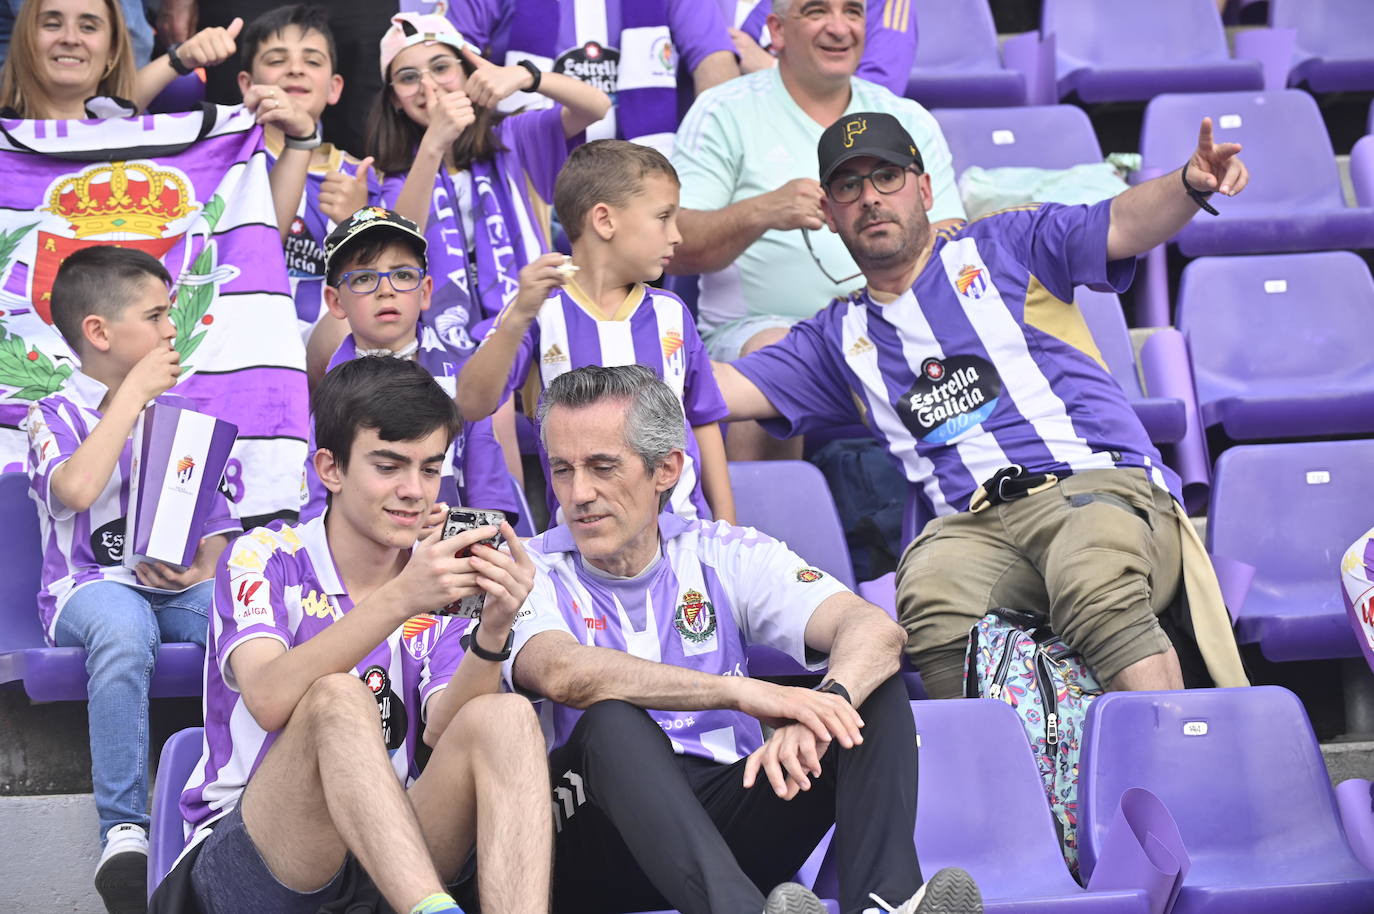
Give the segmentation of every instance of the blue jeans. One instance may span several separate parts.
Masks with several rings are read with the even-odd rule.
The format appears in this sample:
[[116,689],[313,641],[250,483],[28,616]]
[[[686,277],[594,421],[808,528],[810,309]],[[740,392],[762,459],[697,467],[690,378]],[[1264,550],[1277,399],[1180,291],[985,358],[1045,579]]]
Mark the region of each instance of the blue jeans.
[[213,580],[204,581],[178,594],[146,593],[117,582],[99,581],[81,586],[65,603],[55,625],[57,645],[83,647],[87,650],[89,734],[94,795],[99,815],[102,844],[108,828],[124,822],[148,826],[147,781],[150,684],[159,642],[192,642],[205,646]]

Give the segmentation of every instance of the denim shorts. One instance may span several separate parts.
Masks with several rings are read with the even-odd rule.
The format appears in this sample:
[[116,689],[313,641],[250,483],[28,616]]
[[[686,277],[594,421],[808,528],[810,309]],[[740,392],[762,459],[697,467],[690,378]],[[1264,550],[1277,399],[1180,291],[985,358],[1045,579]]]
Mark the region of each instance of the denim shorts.
[[271,872],[246,830],[240,809],[236,807],[230,814],[215,824],[192,866],[191,879],[195,893],[206,914],[243,914],[247,912],[271,912],[275,914],[316,914],[322,905],[338,900],[345,890],[345,877],[349,863],[347,859],[330,881],[315,892],[300,893],[282,884]]

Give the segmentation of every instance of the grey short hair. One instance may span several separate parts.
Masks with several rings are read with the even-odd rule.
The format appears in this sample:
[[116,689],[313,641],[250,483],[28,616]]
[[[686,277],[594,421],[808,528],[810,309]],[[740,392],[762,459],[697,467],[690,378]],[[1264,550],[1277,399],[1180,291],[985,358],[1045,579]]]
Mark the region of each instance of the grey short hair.
[[771,11],[780,17],[784,16],[789,12],[794,0],[772,0],[771,5]]
[[607,367],[591,365],[559,375],[542,393],[537,412],[541,440],[547,452],[546,417],[553,407],[581,408],[607,400],[629,401],[625,423],[625,443],[643,462],[647,472],[652,473],[673,450],[685,450],[685,418],[681,402],[668,386],[652,370],[640,365]]

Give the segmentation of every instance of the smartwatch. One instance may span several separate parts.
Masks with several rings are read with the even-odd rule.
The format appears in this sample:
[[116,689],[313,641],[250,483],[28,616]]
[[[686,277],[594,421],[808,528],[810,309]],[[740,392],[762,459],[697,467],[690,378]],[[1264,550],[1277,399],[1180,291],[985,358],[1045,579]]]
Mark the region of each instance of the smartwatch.
[[848,690],[833,678],[826,678],[820,685],[816,686],[814,690],[820,692],[826,692],[838,695],[852,706],[853,702]]
[[501,663],[510,658],[512,650],[514,634],[513,630],[509,631],[502,650],[498,652],[492,652],[482,647],[476,637],[480,624],[480,617],[478,621],[461,639],[465,649],[470,650],[478,657],[489,662]]
[[312,150],[322,145],[322,139],[318,125],[308,137],[297,137],[283,132],[283,140],[285,148],[297,150]]
[[182,43],[175,43],[166,48],[166,54],[169,64],[178,75],[183,76],[190,75],[194,69],[186,65],[180,58],[177,52]]
[[530,92],[534,92],[538,91],[542,77],[542,73],[534,63],[527,59],[518,60],[515,65],[526,69],[531,75],[533,80],[532,85],[523,91]]

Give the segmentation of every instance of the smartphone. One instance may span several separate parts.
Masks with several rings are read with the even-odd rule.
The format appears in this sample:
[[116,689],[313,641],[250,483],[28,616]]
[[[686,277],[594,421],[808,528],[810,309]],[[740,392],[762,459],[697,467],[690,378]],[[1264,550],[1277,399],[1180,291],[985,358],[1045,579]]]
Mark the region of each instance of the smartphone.
[[[507,518],[503,511],[492,509],[478,509],[463,507],[450,507],[444,525],[441,539],[447,539],[465,531],[487,526],[499,527]],[[478,593],[460,599],[438,611],[439,615],[451,615],[463,618],[472,618],[480,616],[486,593]],[[502,540],[499,533],[477,542],[497,548]],[[471,546],[454,553],[457,558],[471,555]]]

